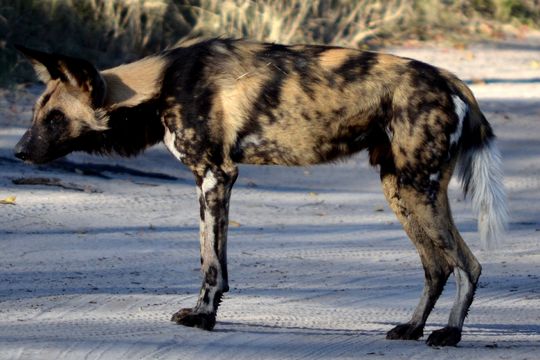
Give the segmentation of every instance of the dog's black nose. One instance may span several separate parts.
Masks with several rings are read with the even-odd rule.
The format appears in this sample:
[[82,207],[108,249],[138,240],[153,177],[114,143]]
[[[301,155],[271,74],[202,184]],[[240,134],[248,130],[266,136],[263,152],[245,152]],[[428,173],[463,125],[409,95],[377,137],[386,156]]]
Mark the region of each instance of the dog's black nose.
[[14,153],[15,157],[16,157],[22,160],[26,160],[28,158],[28,154],[24,151],[22,149],[18,149],[16,147]]
[[24,161],[28,159],[29,155],[26,144],[27,143],[26,139],[23,138],[15,147],[13,151],[14,151],[14,156]]
[[29,158],[28,145],[30,141],[31,137],[30,129],[29,131],[28,129],[16,145],[14,149],[14,156],[24,161],[28,159]]

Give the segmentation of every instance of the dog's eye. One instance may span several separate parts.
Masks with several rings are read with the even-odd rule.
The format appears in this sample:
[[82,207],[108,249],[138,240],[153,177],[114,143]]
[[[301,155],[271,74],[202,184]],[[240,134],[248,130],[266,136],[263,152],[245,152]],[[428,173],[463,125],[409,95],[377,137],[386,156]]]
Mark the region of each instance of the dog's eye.
[[45,121],[48,124],[54,124],[59,122],[63,120],[64,119],[64,115],[61,111],[57,110],[53,110],[48,113],[46,118]]

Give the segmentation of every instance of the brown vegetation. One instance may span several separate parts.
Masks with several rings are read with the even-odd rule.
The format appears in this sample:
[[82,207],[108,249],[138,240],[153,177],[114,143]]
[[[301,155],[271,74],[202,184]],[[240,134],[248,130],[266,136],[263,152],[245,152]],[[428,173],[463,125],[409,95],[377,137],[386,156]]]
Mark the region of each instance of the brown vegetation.
[[329,43],[357,47],[372,47],[408,39],[424,40],[486,38],[502,36],[503,25],[540,27],[540,0],[455,0],[451,1],[427,0],[267,0],[259,1],[239,0],[0,0],[0,84],[28,81],[34,79],[31,70],[25,62],[21,62],[11,44],[15,43],[50,51],[56,51],[86,58],[103,67],[114,65],[141,57],[172,45],[183,38],[197,36],[231,36],[286,43]]

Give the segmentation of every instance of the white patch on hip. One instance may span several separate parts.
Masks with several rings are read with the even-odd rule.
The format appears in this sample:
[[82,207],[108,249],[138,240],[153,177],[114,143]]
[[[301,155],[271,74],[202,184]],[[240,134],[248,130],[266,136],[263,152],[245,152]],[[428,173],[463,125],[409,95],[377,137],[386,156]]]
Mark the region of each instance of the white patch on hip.
[[252,134],[243,138],[240,145],[241,148],[244,148],[249,145],[256,146],[258,146],[262,144],[262,142],[261,138],[257,135]]
[[459,140],[461,136],[463,127],[463,122],[465,117],[468,110],[468,106],[461,98],[456,95],[452,96],[455,108],[455,112],[458,118],[458,124],[455,131],[450,136],[450,146],[456,144]]
[[217,180],[214,174],[211,170],[208,170],[204,178],[201,186],[203,194],[205,194],[210,190],[211,190],[216,186],[217,182]]
[[167,148],[173,156],[175,156],[178,160],[182,161],[182,160],[185,156],[186,155],[180,152],[179,152],[175,145],[176,135],[175,133],[171,132],[165,127],[164,143]]

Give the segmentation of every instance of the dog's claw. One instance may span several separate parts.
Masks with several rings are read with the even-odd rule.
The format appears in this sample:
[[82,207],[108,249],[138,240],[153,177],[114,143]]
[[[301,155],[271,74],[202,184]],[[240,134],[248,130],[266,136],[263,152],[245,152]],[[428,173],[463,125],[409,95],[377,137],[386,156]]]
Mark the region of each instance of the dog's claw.
[[423,326],[420,326],[413,324],[406,323],[398,325],[389,331],[387,332],[386,339],[393,340],[417,340],[423,336]]
[[210,331],[214,328],[216,321],[216,314],[195,313],[192,308],[184,308],[172,315],[171,321],[172,321],[178,324],[190,327],[194,327]]
[[426,341],[427,345],[432,346],[456,346],[461,339],[461,330],[455,327],[446,327],[441,329],[433,331],[430,335]]

